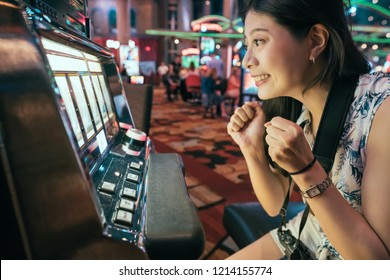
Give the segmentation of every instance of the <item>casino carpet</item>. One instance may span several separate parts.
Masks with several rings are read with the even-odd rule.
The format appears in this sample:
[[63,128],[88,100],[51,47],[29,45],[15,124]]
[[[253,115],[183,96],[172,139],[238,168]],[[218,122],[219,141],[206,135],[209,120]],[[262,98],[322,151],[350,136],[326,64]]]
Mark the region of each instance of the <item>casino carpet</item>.
[[[247,167],[240,150],[231,139],[226,130],[227,120],[220,117],[203,119],[203,106],[183,102],[180,97],[173,102],[167,102],[164,88],[154,87],[153,101],[149,134],[154,144],[156,152],[173,153],[179,153],[182,157],[185,169],[185,178],[190,198],[196,206],[205,231],[206,239],[206,246],[203,256],[207,255],[214,246],[219,241],[227,234],[222,223],[223,210],[225,205],[233,202],[256,201],[256,198],[251,187]],[[222,250],[217,250],[206,259],[225,259],[229,254]],[[234,242],[228,239],[225,245],[235,250],[236,248]]]

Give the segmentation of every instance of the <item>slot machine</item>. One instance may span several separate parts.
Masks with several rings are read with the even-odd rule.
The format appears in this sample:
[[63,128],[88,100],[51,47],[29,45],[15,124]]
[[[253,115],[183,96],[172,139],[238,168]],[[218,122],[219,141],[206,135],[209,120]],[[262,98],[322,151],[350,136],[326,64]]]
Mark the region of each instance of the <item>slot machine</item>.
[[36,1],[0,1],[0,122],[1,244],[2,259],[198,259],[203,251],[205,243],[204,232],[195,207],[189,199],[184,178],[184,167],[179,155],[172,153],[155,153],[150,137],[135,127],[129,104],[133,100],[127,100],[119,73],[112,54],[109,50],[89,40],[89,25],[84,1]]

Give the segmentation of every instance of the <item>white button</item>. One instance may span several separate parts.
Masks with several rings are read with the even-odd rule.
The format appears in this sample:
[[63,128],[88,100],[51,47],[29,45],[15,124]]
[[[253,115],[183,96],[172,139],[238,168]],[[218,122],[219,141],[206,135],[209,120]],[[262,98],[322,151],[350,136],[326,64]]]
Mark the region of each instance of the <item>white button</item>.
[[113,193],[115,190],[116,185],[112,183],[106,182],[104,181],[101,187],[101,190],[107,192]]
[[135,170],[140,170],[141,168],[141,164],[138,162],[131,162],[130,164],[130,168],[137,169]]
[[134,182],[138,183],[139,179],[139,176],[136,174],[130,173],[127,175],[127,179]]
[[135,200],[136,196],[136,190],[129,188],[124,188],[123,191],[122,195],[127,197],[134,198]]
[[116,221],[122,223],[124,223],[130,225],[132,220],[132,214],[129,212],[121,210],[118,210],[116,217]]
[[121,199],[120,201],[119,208],[133,212],[134,211],[135,203],[132,201],[125,199]]

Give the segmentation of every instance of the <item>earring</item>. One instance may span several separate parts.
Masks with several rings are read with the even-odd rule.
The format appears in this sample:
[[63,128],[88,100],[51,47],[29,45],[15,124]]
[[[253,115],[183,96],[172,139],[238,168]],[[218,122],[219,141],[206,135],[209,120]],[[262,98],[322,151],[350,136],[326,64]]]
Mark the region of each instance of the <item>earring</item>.
[[315,64],[315,57],[314,56],[311,58],[310,59],[311,62],[313,67]]

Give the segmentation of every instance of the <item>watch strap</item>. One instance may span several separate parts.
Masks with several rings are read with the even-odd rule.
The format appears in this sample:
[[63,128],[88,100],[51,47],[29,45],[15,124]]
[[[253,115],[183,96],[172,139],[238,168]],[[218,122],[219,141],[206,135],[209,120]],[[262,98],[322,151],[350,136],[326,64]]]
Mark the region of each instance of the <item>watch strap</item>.
[[332,184],[332,181],[330,177],[328,176],[322,183],[310,186],[309,188],[304,191],[301,191],[302,195],[306,198],[312,198],[321,194]]

